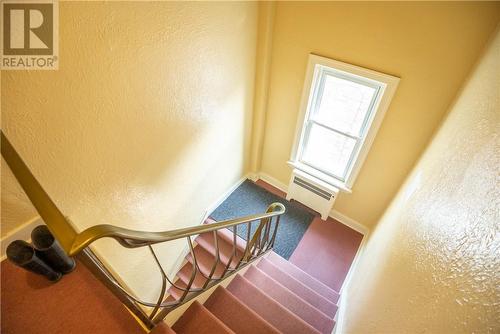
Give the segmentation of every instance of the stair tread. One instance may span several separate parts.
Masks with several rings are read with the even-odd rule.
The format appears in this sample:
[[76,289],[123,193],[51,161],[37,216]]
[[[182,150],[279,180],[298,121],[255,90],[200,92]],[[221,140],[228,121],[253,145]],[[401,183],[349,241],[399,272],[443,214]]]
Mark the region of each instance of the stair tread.
[[[181,269],[177,274],[177,276],[180,280],[186,284],[190,281],[193,270],[193,266],[191,262],[187,262]],[[207,279],[199,272],[201,271],[196,270],[196,274],[193,282],[192,285],[193,288],[199,288],[203,287]]]
[[[203,247],[197,245],[194,249],[194,251],[198,266],[201,272],[207,276],[209,275],[215,262],[216,258],[209,252]],[[219,262],[214,273],[212,277],[214,278],[220,278],[226,266]],[[191,252],[185,257],[189,264],[186,264],[187,267],[192,268],[192,257]]]
[[[193,249],[199,270],[197,272],[191,288],[201,288],[206,281],[206,277],[202,276],[204,275],[208,277],[212,269],[216,259],[215,256],[204,247],[198,243]],[[174,282],[177,287],[186,288],[191,276],[193,268],[193,257],[190,252],[186,257],[187,262],[182,267],[176,275],[179,279]],[[226,266],[222,263],[222,259],[221,257],[212,276],[213,279],[219,279],[224,272]],[[173,300],[179,300],[183,293],[183,291],[172,286],[169,288],[168,293],[172,296]]]
[[277,254],[273,252],[271,252],[266,259],[282,270],[299,281],[300,281],[313,290],[327,299],[336,304],[340,296],[340,294],[336,291],[325,284],[304,271],[292,263],[283,258]]
[[305,301],[297,295],[266,274],[255,266],[251,266],[243,276],[269,296],[296,315],[315,328],[322,333],[331,333],[335,323],[334,321],[321,311]]
[[[184,291],[173,286],[171,286],[167,291],[170,296],[168,296],[174,299],[172,300],[178,301],[182,296],[184,292]],[[181,280],[179,279],[174,282],[175,286],[179,287],[184,289],[187,288],[187,284]]]
[[169,327],[168,326],[165,322],[161,322],[153,328],[149,333],[150,334],[176,334],[174,330]]
[[219,286],[203,305],[237,334],[252,334],[256,333],[263,334],[278,334],[280,332],[255,312],[244,304],[226,289],[221,286]]
[[267,295],[241,275],[237,274],[230,284],[229,284],[227,289],[244,304],[253,310],[278,330],[286,334],[289,333],[299,334],[306,333],[319,333],[316,329],[301,319],[277,302]]
[[[221,237],[218,237],[218,244],[220,261],[225,265],[227,265],[231,259],[231,268],[234,268],[237,264],[243,253],[236,248],[236,256],[232,258],[233,252],[233,246]],[[213,233],[205,233],[199,235],[196,239],[198,245],[202,247],[215,257],[217,252],[215,245],[215,239]]]
[[[233,241],[233,235],[232,228],[225,228],[217,231],[218,235],[223,239],[229,244],[232,245]],[[243,253],[246,247],[246,241],[242,238],[237,235],[236,238],[236,244],[239,251]],[[210,217],[206,219],[205,224],[209,224],[218,222]],[[240,227],[238,226],[238,228],[242,228]]]
[[230,334],[234,332],[201,304],[197,301],[194,301],[190,306],[172,327],[175,332],[179,334],[203,334],[226,333]]
[[279,268],[265,258],[262,258],[257,265],[257,267],[269,276],[310,304],[321,311],[328,316],[333,318],[338,309],[337,305],[324,297],[301,282]]

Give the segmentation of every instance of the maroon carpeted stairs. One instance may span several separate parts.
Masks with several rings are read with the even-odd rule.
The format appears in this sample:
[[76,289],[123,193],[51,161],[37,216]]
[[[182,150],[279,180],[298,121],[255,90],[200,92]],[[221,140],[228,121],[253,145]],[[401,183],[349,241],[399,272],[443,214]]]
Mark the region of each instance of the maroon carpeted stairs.
[[[253,333],[331,333],[335,324],[333,319],[337,310],[338,293],[273,252],[270,252],[250,266],[243,275],[238,273],[226,288],[219,286],[203,305],[195,301],[171,328],[177,333]],[[203,274],[209,275],[216,256],[213,233],[199,235],[196,241],[197,245],[194,249],[199,267]],[[228,229],[218,231],[218,242],[221,264],[216,268],[214,278],[220,276],[231,257],[233,235]],[[178,273],[175,284],[182,288],[187,287],[192,271],[192,255],[187,255],[185,264]],[[232,259],[231,268],[235,265],[244,252],[246,241],[237,237],[237,259]],[[168,300],[177,300],[182,296],[183,290],[170,287]],[[199,272],[194,279],[193,287],[202,287],[206,279]]]

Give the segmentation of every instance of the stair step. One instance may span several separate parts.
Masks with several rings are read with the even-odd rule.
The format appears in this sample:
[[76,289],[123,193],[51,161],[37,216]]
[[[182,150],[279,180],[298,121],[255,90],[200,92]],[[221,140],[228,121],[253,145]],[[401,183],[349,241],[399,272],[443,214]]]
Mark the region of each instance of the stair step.
[[150,334],[176,334],[165,322],[161,322],[153,328],[149,333]]
[[[217,232],[221,238],[223,238],[228,244],[232,245],[234,240],[233,239],[233,232],[232,234],[233,229],[231,228],[225,228],[223,229],[217,231]],[[242,238],[237,235],[236,237],[236,241],[237,249],[241,252],[243,253],[246,247],[246,241]],[[216,223],[217,221],[211,218],[207,218],[205,222],[205,224],[207,224]],[[237,228],[239,231],[241,228],[239,225]]]
[[[198,264],[200,270],[197,269],[195,278],[192,284],[192,288],[202,288],[206,282],[212,269],[213,264],[215,263],[213,258],[208,261],[205,259],[200,260],[197,254]],[[177,274],[177,277],[185,283],[188,284],[191,278],[193,270],[193,265],[190,258]],[[212,276],[213,279],[219,278],[223,272],[224,268],[222,265],[218,265],[215,270]]]
[[[212,232],[199,235],[196,239],[197,244],[202,247],[215,257],[217,252],[216,251],[214,234]],[[223,239],[218,237],[218,241],[219,255],[221,261],[224,265],[228,264],[233,254],[233,248],[232,244]],[[239,260],[244,254],[236,248],[236,256],[232,258],[231,263],[231,267],[234,268],[237,264]]]
[[321,311],[328,316],[333,318],[338,309],[337,305],[333,303],[304,284],[288,274],[276,266],[265,258],[262,258],[257,265],[257,267],[285,287],[313,306]]
[[266,294],[322,333],[331,333],[334,326],[335,322],[321,311],[305,301],[262,271],[255,266],[251,266],[243,276]]
[[340,294],[336,291],[310,275],[290,262],[273,252],[271,252],[267,258],[268,260],[283,271],[285,272],[313,290],[333,303],[337,304],[340,296]]
[[[222,229],[218,231],[219,236],[227,243],[232,246],[233,242],[234,242],[232,229]],[[241,254],[243,254],[245,250],[247,242],[243,239],[237,235],[236,237],[236,241],[237,249]]]
[[[209,276],[216,259],[213,254],[208,251],[201,245],[199,244],[194,247],[194,252],[199,270],[196,274],[195,279],[191,287],[194,288],[201,288],[206,281],[206,278],[202,275]],[[190,252],[186,257],[187,262],[183,266],[177,274],[178,280],[174,282],[177,287],[186,288],[191,278],[193,267],[193,258]],[[212,276],[213,279],[219,279],[225,270],[225,266],[222,262],[222,256]],[[171,286],[168,291],[174,300],[179,300],[184,291]]]
[[[182,296],[184,292],[184,291],[173,286],[171,286],[167,291],[170,296],[172,300],[171,301],[175,300],[175,301],[179,300]],[[175,286],[179,287],[183,289],[187,288],[187,284],[181,280],[179,279],[174,282]]]
[[266,294],[241,275],[237,274],[227,288],[233,295],[263,318],[278,330],[286,334],[319,333],[316,329],[298,317]]
[[239,334],[253,334],[257,333],[262,334],[279,334],[280,332],[255,312],[240,301],[226,289],[220,286],[219,286],[203,305],[219,319],[227,325],[230,329]]
[[222,322],[201,304],[195,300],[179,319],[171,328],[178,334],[207,334],[222,333],[220,334],[229,333],[235,333]]
[[[200,270],[204,275],[208,276],[212,268],[216,258],[203,247],[197,246],[194,249],[194,251],[198,266]],[[212,277],[214,278],[220,278],[226,266],[219,262],[214,273]],[[188,267],[190,271],[189,272],[189,276],[192,268],[192,256],[190,252],[186,257],[187,263],[182,267]],[[185,272],[188,270],[184,268]]]
[[[177,274],[177,277],[183,282],[187,285],[191,278],[191,277],[193,270],[193,266],[191,262],[187,262],[181,269]],[[192,284],[192,288],[202,288],[206,281],[206,277],[202,275],[199,270],[196,270],[196,274],[194,280]]]

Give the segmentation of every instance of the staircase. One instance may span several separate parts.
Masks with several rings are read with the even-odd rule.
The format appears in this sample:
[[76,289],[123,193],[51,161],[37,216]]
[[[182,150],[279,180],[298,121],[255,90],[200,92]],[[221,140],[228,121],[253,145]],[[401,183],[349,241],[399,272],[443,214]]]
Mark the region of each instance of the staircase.
[[[145,329],[158,333],[223,333],[331,333],[335,323],[333,319],[336,313],[339,294],[290,263],[272,252],[281,217],[286,211],[284,205],[277,202],[269,205],[266,212],[219,222],[207,221],[202,225],[161,232],[138,231],[107,224],[94,225],[78,233],[36,179],[1,130],[1,153],[21,186],[55,237],[69,256],[76,256],[90,271],[135,317]],[[89,246],[101,238],[114,238],[123,248],[148,248],[161,274],[161,291],[157,301],[142,300],[126,289],[92,250]],[[176,277],[175,283],[169,279],[153,246],[159,244],[185,238],[190,251]],[[172,327],[168,329],[163,320],[170,312],[194,299],[217,284],[232,279],[227,288],[219,286],[202,306],[196,299]],[[237,236],[238,232],[246,234],[245,240]]]
[[[331,333],[335,324],[334,317],[337,311],[338,293],[314,278],[283,258],[271,251],[236,275],[226,288],[219,286],[203,305],[195,300],[171,328],[176,333],[294,333]],[[194,252],[198,269],[191,286],[197,289],[203,287],[212,271],[214,279],[221,275],[226,267],[233,268],[245,251],[246,241],[236,236],[236,258],[233,254],[233,233],[227,229],[217,230],[217,239],[210,233],[200,234],[195,240]],[[186,256],[185,263],[176,275],[177,279],[169,290],[167,301],[175,301],[180,299],[191,278],[194,258],[190,255]],[[207,224],[214,223],[208,219]],[[219,256],[220,262],[216,261]]]

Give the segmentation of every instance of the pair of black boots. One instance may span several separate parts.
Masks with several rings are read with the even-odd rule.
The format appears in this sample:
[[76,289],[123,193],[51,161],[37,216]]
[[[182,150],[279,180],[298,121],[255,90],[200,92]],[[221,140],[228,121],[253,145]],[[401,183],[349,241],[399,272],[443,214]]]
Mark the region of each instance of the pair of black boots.
[[33,245],[21,240],[16,240],[9,244],[6,251],[8,259],[17,265],[27,270],[44,276],[51,281],[58,281],[63,275],[72,271],[76,265],[76,261],[67,255],[59,243],[45,225],[39,225],[31,232],[31,237]]

